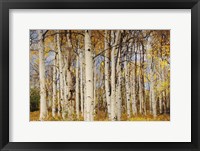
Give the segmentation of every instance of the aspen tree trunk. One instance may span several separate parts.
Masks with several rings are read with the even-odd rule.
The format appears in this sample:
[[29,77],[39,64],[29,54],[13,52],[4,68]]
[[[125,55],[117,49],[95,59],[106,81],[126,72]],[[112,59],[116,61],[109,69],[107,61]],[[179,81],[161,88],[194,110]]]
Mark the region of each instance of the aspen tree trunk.
[[91,114],[95,115],[95,111],[96,97],[96,62],[94,59],[94,83],[93,81],[94,85],[94,95],[93,93],[94,98],[94,102],[92,107],[93,109],[93,113]]
[[67,92],[66,77],[66,71],[67,65],[66,58],[67,57],[63,56],[64,67],[61,69],[63,69],[62,74],[63,72],[63,90],[64,88],[63,97],[63,111],[64,113],[63,114],[66,119],[67,107]]
[[[165,100],[166,97],[164,89],[162,93],[163,103],[164,113],[166,114],[167,107],[166,104],[166,98]],[[163,69],[162,70],[162,74],[161,72],[162,76],[162,82],[165,82],[165,76],[164,72],[165,68]]]
[[118,102],[117,107],[117,120],[120,121],[121,119],[121,108],[122,104],[121,97],[121,65],[120,61],[121,55],[119,51],[119,53],[117,65],[118,80],[117,87],[117,101],[118,99],[117,104]]
[[85,52],[84,55],[84,64],[83,62],[84,67],[83,70],[84,68],[83,80],[84,86],[84,90],[83,88],[84,94],[83,92],[84,96],[84,119],[86,122],[87,116],[87,108],[86,95],[87,94],[86,91],[87,91],[86,88],[86,71],[85,58]]
[[72,119],[72,114],[74,111],[73,101],[72,97],[73,99],[72,90],[73,88],[72,77],[70,69],[70,67],[68,67],[67,72],[67,91],[68,105],[68,116],[71,121]]
[[135,87],[134,85],[134,91],[132,91],[136,94],[134,94],[135,98],[135,104],[133,104],[136,109],[132,111],[135,111],[135,115],[139,114],[138,113],[137,104],[137,93],[138,95],[137,91],[138,93],[137,88],[137,82],[138,84],[137,79],[137,49],[138,51],[136,43],[134,47],[135,51],[135,59],[134,57],[135,61],[134,66],[135,67],[134,71],[133,71],[135,76],[132,77],[135,79],[133,79]]
[[65,65],[67,77],[66,80],[66,89],[67,103],[68,113],[68,117],[71,121],[72,119],[72,114],[74,109],[73,107],[72,96],[73,98],[72,93],[73,86],[72,81],[71,71],[70,64],[70,58],[71,54],[72,46],[70,38],[70,34],[69,30],[66,36],[67,38],[67,47],[68,47],[66,55],[66,67]]
[[129,76],[127,64],[127,55],[125,55],[125,64],[124,62],[125,68],[125,76],[126,90],[126,94],[127,108],[127,117],[130,118],[130,93],[129,88],[130,90],[129,81]]
[[132,111],[134,116],[138,115],[137,114],[136,98],[136,87],[135,89],[136,85],[136,82],[135,81],[136,77],[135,72],[135,68],[136,68],[134,64],[134,70],[132,72],[132,82],[133,80],[132,85],[132,95],[133,93],[132,97],[133,95],[132,102]]
[[138,80],[139,84],[139,95],[140,109],[140,114],[143,114],[144,112],[144,97],[143,94],[144,96],[143,89],[143,73],[142,69],[143,71],[142,66],[142,60],[143,56],[142,58],[142,53],[140,49],[140,61],[139,76],[139,82]]
[[[113,46],[111,53],[111,91],[112,89],[111,96],[111,119],[112,121],[116,120],[115,117],[116,116],[115,113],[115,50]],[[111,31],[111,36],[113,42],[115,36],[114,35],[114,31]]]
[[[58,114],[59,118],[61,114],[61,107],[60,94],[60,79],[58,83],[58,80],[57,81],[57,91],[56,89],[57,95],[57,100],[58,110]],[[58,79],[59,79],[59,66],[58,56],[57,54],[56,63],[56,70],[57,76],[56,74],[57,78]],[[59,87],[59,91],[58,89]]]
[[109,84],[109,63],[110,65],[109,56],[109,52],[108,48],[109,50],[108,42],[107,37],[108,39],[108,33],[106,29],[105,31],[105,36],[104,34],[105,41],[104,39],[105,45],[105,85],[106,97],[107,107],[108,115],[108,119],[111,120],[111,110],[110,106],[111,108],[110,104],[111,100],[110,99],[110,93],[111,95]]
[[140,114],[144,113],[142,112],[143,106],[142,108],[143,94],[142,88],[141,75],[141,69],[138,70],[140,70],[138,78],[139,80],[138,79],[139,85],[139,104],[140,102],[139,106],[139,110]]
[[115,41],[114,44],[114,45],[111,52],[111,87],[112,85],[111,90],[112,90],[111,97],[111,120],[114,121],[116,120],[116,101],[115,90],[116,92],[115,87],[115,53],[118,42],[120,38],[120,30],[117,30],[116,34],[116,38],[114,40],[115,35],[114,37],[114,32],[113,30],[111,34],[114,41]]
[[55,119],[56,107],[56,103],[57,93],[57,89],[56,84],[57,86],[56,77],[57,76],[56,73],[57,75],[56,70],[56,59],[57,61],[56,57],[57,59],[57,55],[55,52],[55,57],[53,63],[53,98],[52,102],[53,100],[52,105],[52,115]]
[[145,80],[144,75],[144,62],[145,58],[144,47],[143,49],[143,53],[142,66],[142,90],[143,94],[142,92],[143,96],[143,109],[145,117],[146,115],[146,98],[145,95],[146,97],[145,92],[145,85],[144,78]]
[[151,85],[151,78],[152,68],[151,70],[152,66],[152,56],[150,56],[152,52],[150,51],[152,51],[151,44],[150,44],[152,39],[150,38],[149,37],[147,44],[147,55],[148,53],[147,57],[147,61],[148,67],[146,72],[148,73],[149,72],[150,77],[149,81],[150,79],[149,84],[149,114],[152,114],[152,91],[151,88],[152,90]]
[[58,32],[60,31],[57,31],[57,43],[58,55],[59,69],[60,83],[60,98],[62,109],[62,118],[65,119],[65,115],[64,102],[64,88],[63,90],[64,86],[63,75],[63,71],[62,67],[63,67],[62,59],[62,55],[60,47],[60,37]]
[[86,69],[85,67],[86,84],[86,114],[87,114],[86,117],[86,121],[92,121],[93,119],[93,109],[92,107],[94,102],[93,93],[93,71],[92,73],[93,69],[93,56],[91,48],[91,31],[87,30],[85,32],[85,63]]
[[39,44],[38,42],[39,58],[39,71],[40,87],[40,120],[42,121],[46,118],[48,113],[47,110],[46,94],[45,83],[45,67],[44,58],[45,60],[44,55],[44,51],[43,36],[43,32],[42,30],[38,30],[38,36]]
[[150,86],[149,99],[149,113],[152,114],[152,95],[151,86]]
[[76,113],[78,119],[79,117],[79,64],[78,66],[79,62],[79,58],[77,55],[77,57],[76,60],[77,58],[76,63]]
[[83,118],[84,115],[84,102],[83,87],[83,57],[82,50],[80,50],[80,55],[79,53],[80,57],[80,88],[81,102],[81,114]]
[[[163,110],[162,105],[163,107],[162,98],[162,93],[159,92],[159,113],[162,114]],[[160,59],[158,64],[159,70],[158,68],[160,74],[161,72],[162,74],[161,61],[163,60]],[[161,87],[162,78],[163,77],[159,75],[159,87]]]
[[154,76],[154,71],[153,58],[152,59],[150,72],[151,78],[150,89],[151,93],[151,97],[152,101],[151,99],[152,105],[152,109],[153,117],[156,118],[157,114],[156,101],[155,94],[154,85],[155,87]]

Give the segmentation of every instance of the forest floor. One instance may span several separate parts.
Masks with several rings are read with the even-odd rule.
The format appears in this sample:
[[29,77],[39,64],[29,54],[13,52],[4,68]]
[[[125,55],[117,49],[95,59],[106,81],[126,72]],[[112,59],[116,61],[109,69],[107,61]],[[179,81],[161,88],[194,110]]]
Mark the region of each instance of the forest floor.
[[[170,115],[168,114],[163,114],[159,115],[154,119],[152,115],[149,115],[149,114],[145,116],[146,115],[138,115],[137,117],[133,117],[133,116],[128,119],[127,120],[127,116],[126,114],[122,114],[121,121],[170,121]],[[81,117],[78,119],[77,120],[76,115],[72,115],[70,119],[63,120],[62,117],[57,116],[55,117],[56,118],[52,117],[51,111],[50,113],[49,111],[48,116],[45,120],[46,121],[83,121],[83,117]],[[95,116],[94,120],[97,121],[108,121],[108,119],[105,114],[105,112],[100,112]],[[39,121],[39,111],[33,111],[35,112],[30,112],[30,121]]]

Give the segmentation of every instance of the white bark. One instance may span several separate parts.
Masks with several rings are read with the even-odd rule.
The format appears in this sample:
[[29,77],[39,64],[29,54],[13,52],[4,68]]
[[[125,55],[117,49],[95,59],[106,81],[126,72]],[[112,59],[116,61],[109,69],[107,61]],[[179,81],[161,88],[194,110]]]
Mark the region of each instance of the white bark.
[[116,33],[116,38],[114,39],[115,35],[114,37],[114,32],[113,30],[111,34],[112,36],[112,40],[116,40],[115,41],[111,52],[111,84],[112,88],[111,86],[112,91],[111,96],[111,120],[114,121],[116,120],[116,101],[115,90],[116,92],[115,87],[115,54],[116,48],[120,37],[120,33],[119,29]]
[[65,119],[65,115],[64,100],[64,88],[63,73],[63,68],[62,70],[63,66],[62,55],[60,45],[60,37],[58,32],[60,31],[57,31],[57,36],[56,34],[57,38],[57,45],[58,55],[59,69],[60,83],[60,98],[62,110],[62,118]]
[[81,114],[83,118],[84,115],[84,102],[83,87],[83,58],[82,49],[80,52],[80,88],[81,102]]
[[[142,108],[143,94],[142,89],[141,76],[141,70],[139,73],[138,79],[139,85],[139,111],[141,115],[142,113]],[[140,70],[142,69],[138,69]]]
[[93,116],[95,115],[95,111],[96,97],[96,62],[94,59],[94,68],[93,66],[94,72],[94,77],[93,75],[94,79],[94,83],[93,81],[94,85],[94,95],[93,93],[94,99],[94,103],[92,104],[93,106],[92,105],[93,110],[93,114],[92,112]]
[[53,98],[52,102],[53,100],[52,105],[52,117],[56,118],[55,117],[56,111],[56,104],[57,92],[57,88],[56,75],[57,77],[56,73],[57,75],[56,70],[56,59],[57,61],[56,57],[57,59],[57,55],[55,52],[55,57],[53,63]]
[[121,119],[121,108],[122,104],[121,95],[121,68],[120,57],[121,55],[119,51],[119,53],[117,65],[117,72],[118,76],[117,85],[117,94],[116,94],[118,102],[117,100],[117,120],[120,121]]
[[107,41],[108,35],[107,30],[105,30],[105,37],[104,35],[105,39],[105,48],[103,49],[107,50],[105,52],[105,85],[106,99],[107,105],[108,117],[110,121],[111,119],[111,113],[110,109],[111,111],[110,100],[111,102],[110,93],[111,95],[109,84],[109,63],[110,65],[109,56],[109,52],[108,39]]
[[153,59],[152,59],[150,71],[151,78],[150,87],[151,97],[152,109],[153,117],[156,118],[157,114],[156,103],[155,92],[154,88],[155,84],[154,77],[154,68]]
[[136,98],[136,79],[135,70],[136,66],[134,64],[134,68],[132,72],[132,111],[134,116],[138,115],[137,114]]
[[69,33],[66,35],[67,39],[67,45],[68,49],[67,49],[65,61],[67,62],[65,62],[66,74],[67,74],[66,79],[66,96],[67,102],[66,104],[68,112],[68,116],[69,120],[72,120],[72,114],[74,111],[73,105],[74,103],[72,99],[73,96],[72,95],[73,85],[72,80],[71,69],[69,65],[70,63],[70,55],[72,50],[72,46]]
[[67,90],[66,79],[66,75],[67,63],[66,58],[64,55],[63,58],[64,65],[62,73],[63,75],[63,91],[64,89],[63,94],[63,117],[65,117],[66,119],[67,107]]
[[79,58],[77,55],[76,60],[76,115],[78,119],[79,117]]
[[87,30],[85,32],[85,65],[86,69],[85,67],[86,84],[86,114],[87,114],[86,117],[86,121],[92,121],[93,119],[93,109],[92,107],[94,102],[93,95],[93,71],[92,73],[93,69],[93,56],[91,48],[91,31]]
[[44,54],[44,53],[43,35],[41,34],[43,34],[42,30],[38,30],[38,36],[39,44],[38,42],[39,58],[39,71],[40,87],[40,119],[41,121],[45,119],[46,118],[48,113],[47,110],[46,94],[45,83],[45,71]]
[[69,67],[68,66],[67,73],[67,92],[68,106],[68,115],[70,120],[72,120],[72,114],[74,111],[73,105],[74,103],[72,98],[73,98],[72,92],[73,88],[72,75]]
[[[162,100],[163,103],[163,107],[165,115],[167,110],[166,97],[165,92],[163,89],[162,96],[163,102]],[[162,77],[162,82],[165,82],[165,71],[164,73],[165,69],[166,68],[162,69],[161,75]]]
[[125,68],[125,78],[126,90],[126,94],[127,108],[127,117],[130,118],[130,91],[129,80],[129,76],[127,62],[127,55],[125,55],[125,64],[124,62]]
[[[60,94],[60,80],[58,80],[59,78],[59,64],[58,57],[57,55],[56,62],[56,70],[57,84],[57,91],[56,89],[57,93],[57,99],[58,111],[58,115],[60,118],[61,112],[61,107]],[[59,87],[59,91],[58,89]]]
[[85,52],[84,54],[84,61],[83,66],[84,66],[83,70],[84,68],[83,72],[84,72],[83,76],[84,90],[83,88],[84,100],[84,119],[86,122],[87,116],[87,107],[86,96],[87,98],[86,93],[87,95],[86,90],[87,92],[86,87],[86,71],[85,58]]
[[[162,93],[159,92],[159,113],[162,114],[163,110],[163,99],[162,101],[163,97],[162,99]],[[162,74],[161,62],[163,60],[160,59],[158,63],[158,71],[160,74],[161,72]],[[162,84],[161,86],[162,80],[162,75],[161,73],[161,77],[159,74],[159,87],[161,88]],[[162,91],[163,90],[161,90],[161,91]]]

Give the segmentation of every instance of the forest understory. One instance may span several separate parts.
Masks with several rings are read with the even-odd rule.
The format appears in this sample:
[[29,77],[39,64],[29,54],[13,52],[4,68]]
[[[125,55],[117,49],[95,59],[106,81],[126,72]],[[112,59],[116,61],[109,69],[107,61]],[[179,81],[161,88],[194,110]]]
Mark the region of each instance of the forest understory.
[[[152,117],[154,116],[150,114],[144,115],[131,116],[129,119],[125,113],[124,112],[121,116],[121,121],[170,121],[170,114],[158,114],[156,118]],[[63,120],[63,118],[59,116],[52,117],[52,115],[50,111],[49,110],[47,118],[43,120],[48,121],[83,121],[84,121],[84,117],[81,117],[77,119],[77,117],[76,115],[72,115],[72,118],[68,119],[65,119]],[[106,115],[106,113],[101,111],[98,111],[100,112],[96,114],[98,115],[94,117],[94,121],[110,121]],[[39,111],[35,111],[30,113],[30,121],[39,121],[39,120],[38,116],[39,118],[40,113]]]

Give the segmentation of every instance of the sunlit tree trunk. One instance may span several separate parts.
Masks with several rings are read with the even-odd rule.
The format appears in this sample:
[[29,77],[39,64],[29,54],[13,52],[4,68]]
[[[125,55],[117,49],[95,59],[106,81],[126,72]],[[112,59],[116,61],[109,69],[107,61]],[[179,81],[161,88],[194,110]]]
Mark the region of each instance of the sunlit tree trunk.
[[61,108],[60,93],[60,82],[59,78],[60,80],[59,75],[59,65],[58,56],[57,54],[56,63],[56,76],[57,80],[56,78],[57,84],[57,91],[56,89],[57,95],[57,101],[58,115],[60,118],[61,114]]
[[62,71],[63,77],[63,91],[64,89],[63,94],[63,118],[66,118],[67,108],[67,88],[66,79],[66,75],[67,63],[65,55],[63,57],[64,67],[62,69],[64,70]]
[[117,83],[117,89],[116,93],[117,91],[116,97],[117,95],[117,101],[118,99],[117,104],[117,120],[120,121],[121,119],[121,108],[122,104],[121,95],[121,65],[120,60],[121,62],[120,57],[121,59],[121,54],[120,53],[121,53],[119,49],[119,53],[117,64],[117,74],[118,78]]
[[93,66],[94,72],[94,77],[93,75],[94,79],[93,82],[94,80],[93,84],[94,82],[94,95],[93,93],[94,99],[94,103],[92,104],[93,106],[92,105],[93,111],[92,113],[94,117],[95,114],[95,110],[96,100],[96,60],[94,60],[94,66],[93,64],[94,68]]
[[74,108],[73,93],[72,94],[73,88],[72,76],[71,72],[72,66],[70,66],[71,61],[70,59],[72,51],[72,43],[70,37],[70,33],[69,30],[66,36],[67,38],[67,47],[66,58],[66,62],[65,64],[67,65],[65,65],[67,77],[66,80],[66,87],[67,105],[66,103],[68,110],[68,116],[69,120],[72,120],[72,113],[74,112]]
[[140,114],[144,113],[142,112],[143,106],[142,107],[143,103],[142,105],[143,101],[143,93],[142,88],[141,75],[141,69],[139,69],[138,81],[139,83],[139,110]]
[[150,85],[151,99],[152,105],[152,109],[153,117],[156,118],[157,114],[156,102],[155,91],[154,87],[155,87],[154,72],[154,67],[155,69],[154,65],[153,58],[152,59],[150,71],[151,80]]
[[[162,114],[163,110],[163,102],[162,98],[163,100],[162,95],[162,91],[163,90],[159,91],[159,97],[158,95],[159,99],[159,113]],[[158,64],[158,72],[161,73],[162,73],[161,62],[163,60],[159,59]],[[160,75],[159,73],[158,77],[159,75],[159,87],[161,88],[162,87],[161,82],[162,84],[162,74]]]
[[127,62],[127,53],[125,56],[125,60],[124,64],[125,68],[125,78],[126,90],[126,94],[127,108],[127,117],[130,118],[130,93],[129,89],[130,91],[129,80],[129,76]]
[[144,112],[144,100],[143,85],[143,75],[142,60],[143,56],[142,55],[141,46],[139,47],[140,49],[140,60],[139,75],[138,74],[139,81],[138,79],[139,85],[139,104],[140,102],[139,110],[140,114],[143,114]]
[[60,98],[62,109],[62,118],[65,119],[65,115],[64,102],[64,86],[63,75],[63,71],[62,66],[63,68],[62,55],[60,45],[60,40],[59,31],[57,31],[57,45],[58,55],[59,69],[60,87]]
[[68,67],[67,72],[67,91],[68,105],[68,116],[71,121],[72,119],[72,114],[74,111],[73,105],[74,103],[72,98],[73,98],[72,90],[73,90],[72,75],[70,69],[70,67]]
[[111,91],[112,89],[111,96],[111,120],[114,121],[116,120],[116,102],[115,98],[116,100],[115,91],[116,91],[115,88],[115,53],[118,42],[119,40],[120,33],[119,29],[116,33],[116,37],[115,39],[114,31],[111,31],[111,37],[113,41],[114,39],[114,45],[112,46],[111,57]]
[[79,117],[79,58],[77,55],[76,60],[76,113],[78,119]]
[[84,54],[84,61],[83,66],[84,66],[83,70],[84,68],[83,72],[84,72],[83,76],[84,90],[83,88],[84,93],[83,91],[84,97],[84,119],[86,122],[87,116],[87,107],[86,96],[87,98],[86,93],[87,95],[86,90],[87,92],[86,87],[86,71],[85,58],[85,52]]
[[136,67],[135,64],[132,72],[132,111],[134,116],[138,115],[137,114],[136,98],[136,84],[135,77],[136,79],[135,70]]
[[86,117],[86,121],[92,121],[93,119],[93,108],[92,108],[94,103],[93,92],[93,71],[92,73],[93,69],[93,56],[91,48],[91,31],[87,30],[85,32],[85,63],[86,69],[85,67],[86,84],[86,114],[87,114]]
[[80,56],[80,89],[81,103],[81,114],[83,118],[84,115],[84,101],[83,86],[83,56],[82,51],[81,49],[79,54]]
[[55,119],[56,107],[57,90],[57,86],[56,77],[57,76],[56,69],[56,59],[57,61],[56,57],[57,59],[57,55],[55,52],[55,57],[53,61],[53,92],[52,107],[52,115]]
[[106,97],[107,107],[108,117],[110,121],[111,119],[111,110],[110,101],[111,101],[110,98],[111,91],[110,93],[109,78],[109,66],[110,62],[109,57],[109,53],[110,49],[109,51],[108,38],[108,32],[109,31],[105,30],[105,36],[104,34],[105,41],[104,39],[105,46],[104,50],[105,48],[105,87]]
[[47,109],[46,95],[45,82],[45,66],[44,59],[45,61],[44,54],[44,45],[43,36],[43,32],[42,30],[38,30],[38,36],[39,44],[38,42],[39,58],[39,71],[40,87],[40,119],[41,121],[45,119],[46,118],[48,114]]
[[[165,90],[162,91],[162,96],[163,108],[165,115],[167,111],[166,99]],[[166,82],[165,81],[165,73],[164,75],[165,68],[163,68],[161,73],[162,79],[162,83]]]

